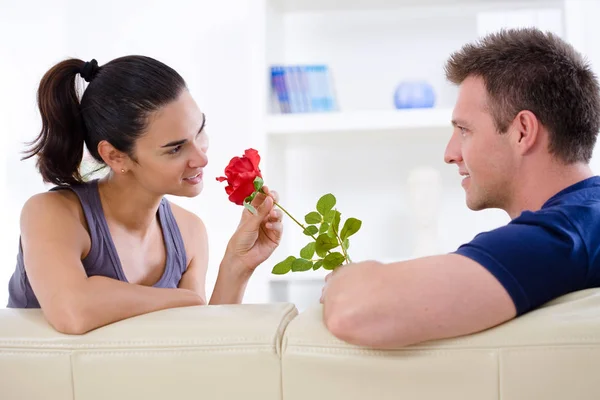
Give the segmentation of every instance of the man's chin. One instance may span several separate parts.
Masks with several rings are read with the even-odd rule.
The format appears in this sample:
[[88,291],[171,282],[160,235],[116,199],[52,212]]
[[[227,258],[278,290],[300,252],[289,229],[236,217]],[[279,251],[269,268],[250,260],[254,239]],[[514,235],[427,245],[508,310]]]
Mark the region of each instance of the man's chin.
[[483,210],[487,208],[485,204],[485,202],[479,201],[476,199],[470,198],[467,194],[466,203],[467,206],[470,210],[475,211],[479,211]]

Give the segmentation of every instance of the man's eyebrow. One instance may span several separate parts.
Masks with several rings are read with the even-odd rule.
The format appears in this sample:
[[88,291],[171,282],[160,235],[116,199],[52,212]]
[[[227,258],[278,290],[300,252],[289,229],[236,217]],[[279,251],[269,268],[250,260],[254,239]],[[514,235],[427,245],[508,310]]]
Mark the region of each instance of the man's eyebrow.
[[462,126],[468,125],[468,123],[466,123],[466,121],[458,119],[452,119],[451,121],[452,125],[456,127],[457,125],[461,125]]
[[[180,139],[182,140],[178,140],[170,142],[162,146],[161,147],[161,148],[165,148],[178,146],[184,144],[189,140],[185,139]],[[203,130],[206,122],[206,117],[204,113],[203,114],[202,113],[203,117],[202,123],[198,132],[199,133]]]

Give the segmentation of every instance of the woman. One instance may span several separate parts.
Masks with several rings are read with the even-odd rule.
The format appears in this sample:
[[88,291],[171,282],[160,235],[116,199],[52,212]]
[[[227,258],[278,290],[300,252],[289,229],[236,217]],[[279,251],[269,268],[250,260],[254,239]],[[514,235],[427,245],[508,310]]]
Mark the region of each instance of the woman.
[[[40,307],[49,323],[61,333],[79,334],[133,316],[167,308],[206,304],[204,289],[208,255],[206,229],[196,215],[168,202],[164,195],[194,197],[202,191],[202,169],[207,165],[208,140],[205,129],[205,117],[191,97],[181,76],[167,65],[147,57],[130,56],[116,59],[100,67],[95,60],[89,62],[73,59],[62,61],[47,72],[40,83],[38,101],[43,128],[26,157],[38,156],[38,169],[44,180],[57,185],[51,191],[34,196],[25,203],[21,217],[21,239],[17,267],[9,283],[9,307],[24,308]],[[241,303],[246,285],[255,268],[270,256],[279,243],[282,234],[281,211],[273,209],[276,193],[266,190],[268,196],[258,195],[253,202],[257,215],[244,210],[239,227],[229,241],[209,304]],[[92,157],[110,169],[103,179],[85,182],[79,171],[84,143]],[[89,83],[79,102],[77,87],[78,74]]]

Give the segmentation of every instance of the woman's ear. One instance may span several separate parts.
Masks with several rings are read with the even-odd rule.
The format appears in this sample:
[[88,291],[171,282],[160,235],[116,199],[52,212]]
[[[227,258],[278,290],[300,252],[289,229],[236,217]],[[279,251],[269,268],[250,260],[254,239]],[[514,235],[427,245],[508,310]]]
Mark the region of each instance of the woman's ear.
[[511,127],[515,135],[514,144],[522,156],[530,152],[540,141],[540,130],[541,126],[538,119],[534,113],[527,110],[523,110],[518,113],[513,122]]
[[128,155],[118,150],[111,144],[107,140],[103,140],[98,143],[98,152],[104,163],[110,167],[115,174],[127,172],[130,160]]

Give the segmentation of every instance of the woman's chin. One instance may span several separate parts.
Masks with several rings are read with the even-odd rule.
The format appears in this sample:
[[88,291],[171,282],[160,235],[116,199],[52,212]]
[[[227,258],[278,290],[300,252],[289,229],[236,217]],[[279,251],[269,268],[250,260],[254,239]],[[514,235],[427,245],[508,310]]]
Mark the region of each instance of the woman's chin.
[[172,195],[182,197],[187,197],[192,198],[197,196],[202,192],[203,188],[203,182],[200,182],[196,184],[192,185],[190,185],[184,182],[183,184],[176,193],[172,193]]

